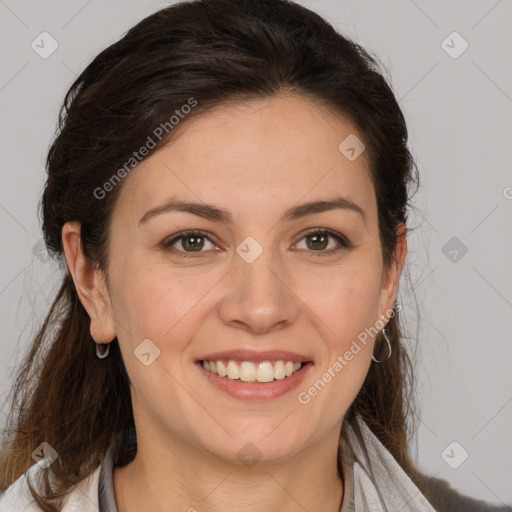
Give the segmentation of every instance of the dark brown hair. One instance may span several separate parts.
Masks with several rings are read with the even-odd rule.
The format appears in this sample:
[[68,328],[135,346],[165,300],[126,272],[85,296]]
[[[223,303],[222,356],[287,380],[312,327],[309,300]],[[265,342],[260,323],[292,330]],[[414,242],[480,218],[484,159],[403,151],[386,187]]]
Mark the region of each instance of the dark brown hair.
[[[115,434],[134,424],[129,382],[116,338],[111,344],[109,358],[98,360],[89,329],[91,323],[64,262],[61,233],[65,221],[79,221],[84,254],[101,270],[108,270],[109,221],[122,185],[122,180],[100,199],[97,192],[144,144],[157,127],[168,122],[171,115],[192,99],[197,103],[182,122],[225,103],[268,97],[284,91],[323,104],[353,121],[364,139],[377,199],[379,231],[384,265],[392,264],[397,238],[397,225],[407,220],[412,185],[417,184],[417,170],[408,148],[406,122],[389,84],[380,71],[377,58],[335,30],[328,22],[304,7],[286,0],[198,0],[172,5],[144,19],[96,57],[70,87],[59,115],[59,128],[49,150],[46,166],[48,177],[40,205],[45,243],[50,253],[58,257],[66,270],[60,290],[17,375],[0,464],[0,486],[4,490],[34,463],[30,453],[42,442],[48,442],[60,456],[45,472],[45,490],[31,492],[43,511],[59,511],[59,499],[96,469]],[[408,454],[409,422],[413,416],[411,363],[401,343],[402,336],[398,311],[387,326],[394,355],[383,364],[372,364],[360,392],[346,414],[345,421],[353,423],[358,413],[424,493],[426,484]],[[173,135],[171,130],[156,144],[158,148]],[[57,484],[53,491],[48,484],[49,471]]]

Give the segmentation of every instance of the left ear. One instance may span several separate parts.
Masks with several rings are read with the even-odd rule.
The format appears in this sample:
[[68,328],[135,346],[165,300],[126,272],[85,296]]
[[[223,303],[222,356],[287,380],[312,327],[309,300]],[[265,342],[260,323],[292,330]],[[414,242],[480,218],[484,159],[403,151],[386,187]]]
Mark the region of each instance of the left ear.
[[407,248],[406,227],[404,223],[400,222],[396,229],[396,233],[397,237],[394,256],[388,268],[384,270],[381,289],[380,300],[380,314],[385,315],[388,320],[387,312],[391,311],[395,303],[399,281],[407,252]]

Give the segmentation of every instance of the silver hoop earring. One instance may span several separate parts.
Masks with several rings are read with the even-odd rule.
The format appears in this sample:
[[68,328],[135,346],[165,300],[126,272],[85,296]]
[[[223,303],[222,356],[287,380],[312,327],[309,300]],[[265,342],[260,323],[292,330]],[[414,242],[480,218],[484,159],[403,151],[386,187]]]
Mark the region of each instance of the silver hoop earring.
[[95,343],[96,345],[96,355],[99,359],[103,359],[107,357],[109,354],[110,347],[110,343],[106,344],[106,346],[105,350],[103,354],[100,354],[99,350],[99,346],[104,344],[99,343]]
[[383,336],[388,346],[388,357],[385,359],[381,361],[377,360],[372,354],[372,360],[377,363],[383,363],[389,359],[391,357],[392,353],[392,349],[390,339],[384,327],[382,331]]

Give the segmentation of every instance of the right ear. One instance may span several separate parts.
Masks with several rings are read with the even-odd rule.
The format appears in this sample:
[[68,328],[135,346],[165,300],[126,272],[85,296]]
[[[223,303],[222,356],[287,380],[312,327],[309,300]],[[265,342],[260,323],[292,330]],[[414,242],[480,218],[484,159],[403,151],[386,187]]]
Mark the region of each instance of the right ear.
[[62,243],[68,268],[74,282],[80,300],[90,318],[90,333],[96,343],[110,343],[116,336],[115,326],[111,312],[111,304],[104,273],[90,262],[83,253],[83,247],[81,239],[81,225],[78,221],[65,222],[62,231]]

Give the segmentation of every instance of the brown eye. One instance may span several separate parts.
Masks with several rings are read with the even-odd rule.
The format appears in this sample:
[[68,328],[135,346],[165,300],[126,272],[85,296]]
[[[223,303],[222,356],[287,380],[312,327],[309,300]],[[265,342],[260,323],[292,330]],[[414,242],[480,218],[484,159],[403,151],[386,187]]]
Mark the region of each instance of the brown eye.
[[308,247],[312,250],[323,250],[327,248],[329,240],[329,235],[323,234],[319,234],[315,233],[306,237]]
[[200,235],[190,235],[181,238],[181,244],[183,249],[187,251],[191,251],[196,252],[200,251],[204,245],[204,238]]
[[[308,250],[314,252],[324,253],[327,255],[337,252],[343,248],[349,247],[348,241],[341,235],[324,230],[316,230],[316,231],[306,234],[297,245],[298,248]],[[306,240],[305,247],[299,247],[299,245],[302,240]]]
[[201,253],[205,252],[205,245],[208,243],[212,245],[206,249],[214,248],[215,247],[206,234],[202,232],[191,231],[193,232],[184,232],[179,234],[170,240],[163,243],[163,247],[164,249],[179,253],[184,256],[196,253]]

